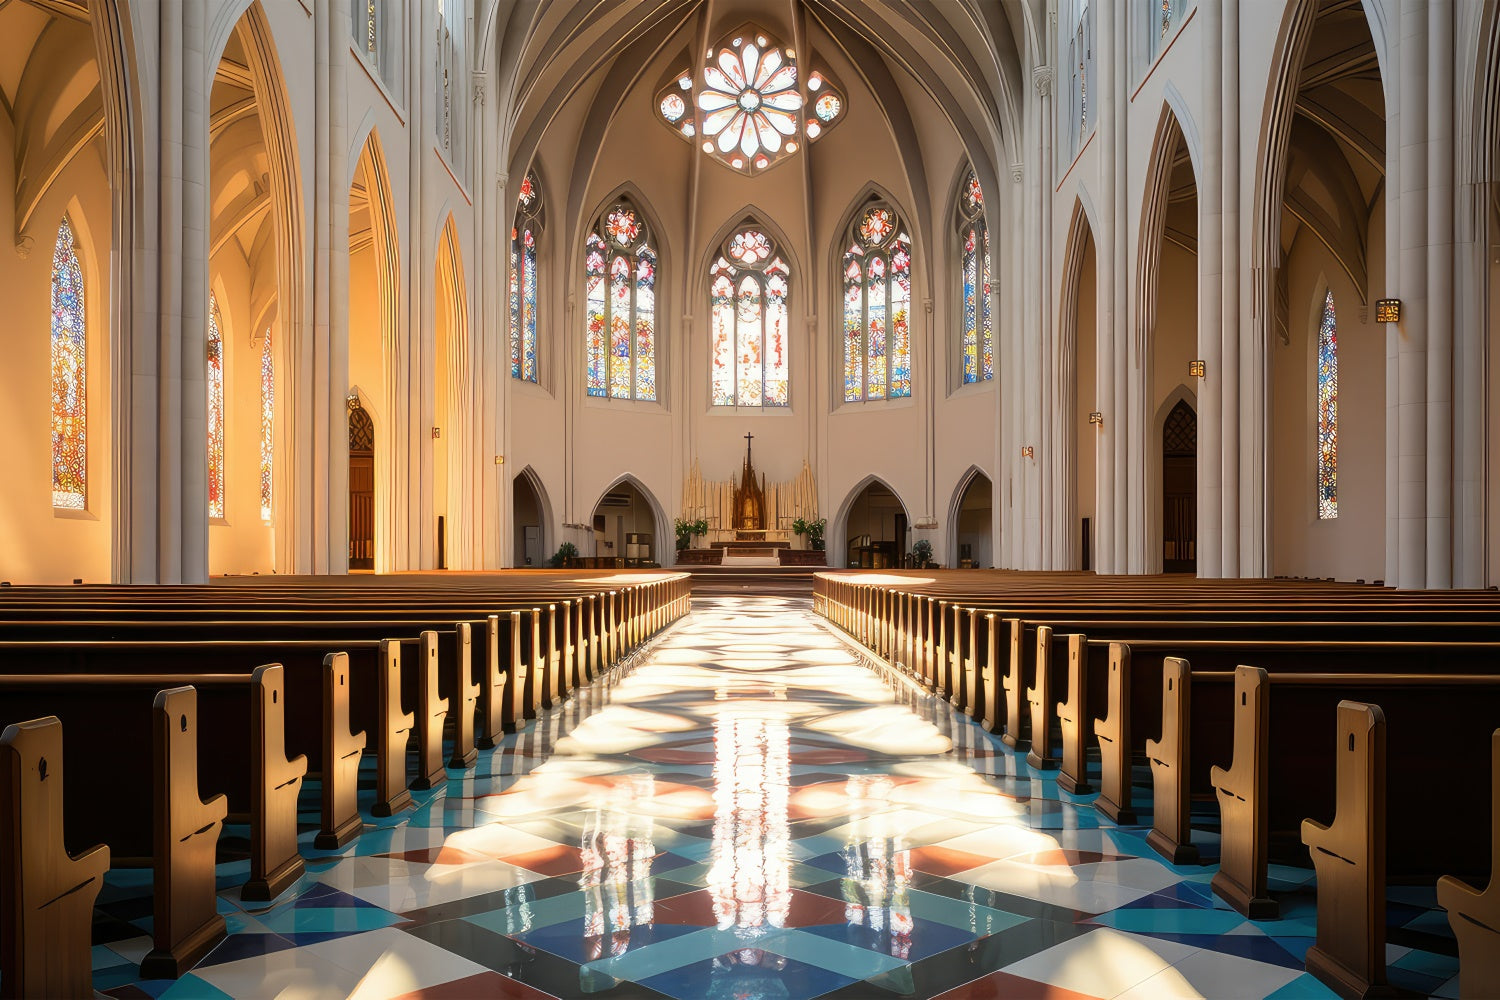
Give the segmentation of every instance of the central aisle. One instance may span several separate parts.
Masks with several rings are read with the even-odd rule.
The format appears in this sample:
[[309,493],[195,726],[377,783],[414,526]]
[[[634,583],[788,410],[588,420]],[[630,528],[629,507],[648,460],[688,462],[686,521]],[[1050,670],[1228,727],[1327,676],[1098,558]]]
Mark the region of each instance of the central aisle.
[[801,601],[750,596],[695,603],[695,612],[653,645],[625,677],[585,693],[507,744],[388,831],[367,830],[349,856],[311,864],[296,899],[263,913],[235,913],[230,941],[179,986],[245,996],[301,996],[786,998],[1177,996],[1331,996],[1301,970],[1311,917],[1294,903],[1280,923],[1255,925],[1212,900],[1208,868],[1172,869],[1147,849],[1140,831],[1111,830],[1088,803],[1069,799],[952,709],[863,661]]

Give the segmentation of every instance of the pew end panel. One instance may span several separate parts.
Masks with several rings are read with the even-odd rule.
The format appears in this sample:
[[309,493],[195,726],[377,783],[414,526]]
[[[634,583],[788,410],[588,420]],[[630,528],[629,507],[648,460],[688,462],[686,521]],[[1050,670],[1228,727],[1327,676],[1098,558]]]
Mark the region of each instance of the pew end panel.
[[297,843],[298,798],[307,769],[306,756],[287,758],[285,731],[286,687],[283,665],[272,664],[259,667],[252,676],[251,689],[252,798],[251,809],[251,871],[241,891],[242,900],[260,902],[272,900],[301,877],[306,868]]
[[198,788],[198,737],[197,692],[192,686],[167,689],[157,695],[153,708],[155,846],[153,888],[153,948],[141,962],[141,977],[148,979],[178,979],[226,935],[226,922],[217,910],[215,859],[218,838],[229,807],[223,794],[203,801]]
[[51,717],[9,725],[0,736],[0,802],[5,802],[6,818],[0,825],[0,996],[15,997],[92,998],[91,932],[94,904],[110,865],[110,848],[99,844],[72,858],[64,846],[63,808],[63,729],[60,720]]
[[1302,840],[1309,850],[1317,876],[1316,941],[1304,957],[1307,970],[1344,998],[1362,998],[1390,994],[1386,981],[1385,915],[1386,869],[1385,805],[1386,783],[1386,723],[1380,707],[1345,700],[1337,706],[1336,803],[1333,821],[1328,826],[1309,818],[1302,823]]
[[1269,861],[1267,800],[1268,752],[1267,741],[1256,736],[1269,730],[1269,688],[1265,669],[1240,665],[1234,674],[1234,752],[1229,769],[1213,766],[1211,776],[1221,814],[1221,848],[1220,869],[1210,882],[1214,892],[1250,919],[1277,919],[1280,907],[1268,892],[1268,865]]
[[314,841],[314,847],[320,850],[337,850],[347,845],[363,831],[363,821],[358,810],[358,774],[367,739],[364,731],[352,732],[350,722],[350,700],[351,676],[348,653],[329,653],[324,660],[323,759],[321,815],[321,828]]
[[1146,746],[1153,782],[1153,823],[1146,841],[1157,853],[1174,865],[1191,865],[1199,862],[1199,850],[1191,842],[1191,790],[1187,764],[1192,725],[1191,684],[1191,668],[1187,660],[1177,657],[1165,657],[1163,665],[1162,694],[1162,730],[1160,740],[1147,740]]
[[1453,876],[1445,875],[1437,883],[1438,903],[1448,911],[1450,925],[1458,942],[1460,959],[1459,984],[1461,998],[1480,998],[1500,980],[1500,728],[1491,735],[1491,813],[1492,861],[1490,882],[1482,891]]

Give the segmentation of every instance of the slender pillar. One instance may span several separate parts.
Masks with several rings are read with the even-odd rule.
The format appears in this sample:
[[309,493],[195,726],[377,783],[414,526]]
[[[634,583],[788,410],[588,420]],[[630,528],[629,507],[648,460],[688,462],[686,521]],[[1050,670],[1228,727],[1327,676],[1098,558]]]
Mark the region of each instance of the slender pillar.
[[1454,0],[1428,0],[1428,65],[1433,71],[1428,90],[1428,110],[1425,116],[1428,181],[1427,196],[1428,330],[1429,334],[1426,380],[1426,548],[1425,587],[1447,588],[1453,585],[1453,485],[1454,221],[1456,207],[1454,199]]
[[1221,257],[1222,261],[1221,362],[1223,371],[1220,378],[1222,423],[1219,437],[1221,484],[1221,508],[1220,575],[1229,579],[1240,575],[1241,506],[1240,487],[1241,452],[1239,436],[1240,414],[1240,334],[1250,319],[1241,312],[1241,289],[1250,278],[1241,265],[1242,247],[1240,241],[1240,105],[1239,66],[1240,0],[1222,0],[1222,39],[1218,55],[1222,59],[1220,104],[1222,125]]
[[1113,71],[1117,41],[1114,34],[1115,4],[1103,2],[1092,15],[1098,18],[1096,37],[1104,42],[1096,48],[1098,101],[1096,107],[1106,111],[1096,119],[1100,177],[1099,233],[1095,233],[1097,261],[1096,356],[1106,361],[1096,365],[1097,394],[1104,424],[1098,430],[1097,484],[1099,533],[1095,544],[1098,573],[1114,573],[1124,569],[1115,538],[1125,524],[1122,498],[1123,476],[1117,484],[1116,443],[1125,430],[1124,399],[1116,397],[1115,344],[1118,337],[1115,286],[1123,261],[1117,258],[1115,237],[1117,195],[1115,165],[1118,136],[1111,110],[1116,100]]
[[1427,0],[1403,0],[1401,6],[1399,58],[1400,76],[1397,148],[1399,152],[1399,270],[1404,310],[1398,333],[1396,376],[1397,424],[1397,550],[1396,583],[1403,588],[1420,588],[1426,585],[1427,500],[1428,277],[1427,189],[1429,180],[1425,120],[1429,110],[1428,52],[1426,42],[1429,7]]
[[[1203,117],[1203,174],[1198,179],[1198,353],[1205,363],[1206,376],[1197,383],[1198,424],[1196,566],[1199,578],[1221,577],[1221,542],[1223,535],[1221,520],[1221,388],[1224,378],[1222,362],[1223,269],[1223,115],[1210,113]],[[1208,0],[1201,9],[1203,38],[1210,40],[1203,52],[1204,105],[1210,109],[1221,107],[1223,99],[1223,47],[1212,43],[1223,34],[1224,4],[1219,0]]]

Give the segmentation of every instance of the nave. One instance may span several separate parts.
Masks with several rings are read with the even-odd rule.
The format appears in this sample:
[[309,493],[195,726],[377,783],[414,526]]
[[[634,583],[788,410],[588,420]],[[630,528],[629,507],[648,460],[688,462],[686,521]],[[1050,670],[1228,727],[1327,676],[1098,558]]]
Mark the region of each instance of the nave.
[[[481,755],[475,770],[417,798],[417,809],[368,831],[341,855],[309,850],[308,875],[274,907],[259,910],[222,891],[231,936],[176,985],[139,981],[134,964],[146,946],[139,886],[112,876],[100,906],[118,939],[95,942],[95,987],[113,996],[506,997],[1006,997],[1331,996],[1302,966],[1315,912],[1309,870],[1272,867],[1272,885],[1283,902],[1280,921],[1249,921],[1209,893],[1210,867],[1168,865],[1147,847],[1143,827],[1118,828],[1092,807],[1092,797],[1070,796],[958,711],[862,658],[801,601],[765,596],[695,601],[695,611],[630,661]],[[1392,945],[1390,977],[1395,985],[1441,996],[1455,989],[1456,959]],[[1415,900],[1396,920],[1412,925],[1446,923],[1429,900]],[[1206,855],[1218,847],[1212,832],[1199,832]]]

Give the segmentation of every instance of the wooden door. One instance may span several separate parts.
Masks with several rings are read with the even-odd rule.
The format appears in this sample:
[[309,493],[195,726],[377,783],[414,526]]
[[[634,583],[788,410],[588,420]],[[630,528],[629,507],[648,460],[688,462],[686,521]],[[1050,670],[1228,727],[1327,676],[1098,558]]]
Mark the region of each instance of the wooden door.
[[373,569],[375,549],[374,536],[374,490],[375,476],[373,446],[373,423],[367,412],[357,405],[350,408],[349,427],[349,569]]
[[1186,401],[1179,401],[1167,417],[1163,429],[1162,454],[1162,506],[1163,570],[1169,573],[1190,573],[1196,571],[1196,415]]

